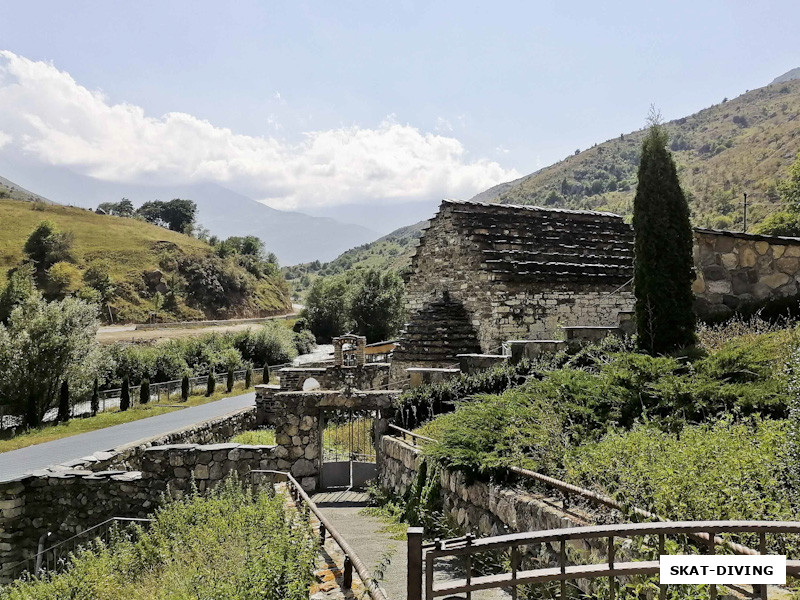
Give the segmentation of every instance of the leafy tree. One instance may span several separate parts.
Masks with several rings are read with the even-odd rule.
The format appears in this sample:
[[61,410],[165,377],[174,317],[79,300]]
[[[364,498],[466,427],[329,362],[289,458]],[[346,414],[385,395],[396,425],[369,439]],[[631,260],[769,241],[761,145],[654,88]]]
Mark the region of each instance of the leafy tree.
[[122,381],[121,393],[120,404],[120,411],[127,411],[130,407],[130,386],[128,377],[124,377]]
[[123,217],[129,217],[133,216],[134,212],[134,208],[133,204],[128,198],[123,198],[116,206],[116,215]]
[[666,147],[668,136],[656,117],[651,117],[651,126],[643,142],[638,175],[638,186],[634,201],[633,224],[635,235],[634,289],[636,300],[636,313],[639,341],[642,348],[651,354],[658,354],[691,344],[694,339],[695,316],[693,310],[693,236],[689,218],[689,208],[678,178],[676,167],[670,152]]
[[12,310],[7,325],[0,324],[0,398],[7,406],[6,413],[22,415],[27,426],[39,425],[46,412],[57,405],[59,388],[62,381],[69,380],[74,392],[78,395],[89,391],[91,383],[96,374],[104,368],[103,355],[95,338],[98,324],[96,307],[71,297],[59,302],[48,302],[37,296],[32,296]]
[[34,279],[35,270],[33,264],[27,263],[19,267],[9,271],[8,278],[6,285],[3,291],[0,295],[0,323],[6,323],[14,307],[25,302],[28,299],[32,297],[39,297],[40,293],[36,287]]
[[68,232],[60,232],[52,222],[43,220],[29,236],[24,246],[25,253],[34,264],[38,275],[42,275],[57,262],[71,262],[73,258],[71,254],[73,235]]
[[57,419],[58,422],[67,422],[70,417],[70,402],[68,381],[65,379],[61,384],[59,396]]
[[208,375],[207,382],[207,391],[206,395],[210,397],[215,393],[216,383],[214,372],[210,371]]
[[184,375],[181,381],[181,398],[183,402],[188,401],[190,389],[190,383],[188,375]]
[[348,287],[343,279],[335,277],[333,278],[317,278],[312,285],[307,295],[305,308],[302,315],[307,321],[318,341],[326,341],[347,331],[350,325]]
[[777,187],[782,201],[795,213],[800,213],[800,151],[789,169],[788,177],[780,182]]
[[189,234],[192,230],[196,218],[197,208],[196,204],[192,201],[187,199],[173,199],[163,205],[161,216],[162,220],[166,223],[170,230]]
[[97,260],[90,263],[83,275],[83,280],[85,284],[98,292],[100,297],[101,302],[106,303],[113,298],[116,290],[113,280],[110,274],[110,270],[108,262]]
[[90,404],[90,408],[92,416],[94,416],[98,413],[99,409],[99,382],[97,378],[95,378],[93,383],[92,394]]
[[356,332],[367,337],[368,342],[372,342],[390,339],[399,331],[404,321],[404,286],[402,281],[396,273],[390,272],[382,273],[376,269],[371,269],[365,272],[358,285],[352,298],[350,309],[350,315],[355,324]]
[[144,405],[149,403],[150,397],[150,383],[149,378],[143,378],[140,384],[140,404]]
[[156,199],[155,201],[148,201],[142,204],[136,211],[136,215],[148,222],[156,225],[163,226],[164,224],[163,214],[165,203]]
[[47,271],[46,276],[49,290],[56,296],[62,298],[78,290],[82,278],[80,270],[74,265],[68,262],[60,261],[51,266]]

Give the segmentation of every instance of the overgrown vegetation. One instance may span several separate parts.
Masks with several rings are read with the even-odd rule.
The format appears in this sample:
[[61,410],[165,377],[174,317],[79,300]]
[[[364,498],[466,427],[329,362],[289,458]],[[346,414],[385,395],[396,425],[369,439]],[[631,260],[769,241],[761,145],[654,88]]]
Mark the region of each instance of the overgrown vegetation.
[[36,580],[16,582],[0,590],[2,600],[31,600],[59,598],[90,598],[94,600],[154,600],[202,598],[224,598],[234,600],[306,600],[308,596],[316,550],[316,544],[309,526],[298,514],[285,506],[283,497],[263,491],[243,490],[235,479],[229,479],[206,496],[193,495],[159,509],[149,530],[130,534],[120,533],[107,545],[99,543],[77,554],[68,570]]
[[352,332],[366,336],[369,343],[390,339],[398,332],[404,320],[404,284],[397,274],[390,272],[382,273],[375,269],[353,271],[350,275],[316,279],[308,293],[303,316],[318,341],[322,342],[347,332]]
[[[523,466],[617,497],[623,504],[648,509],[668,519],[783,519],[797,513],[798,487],[791,475],[797,471],[798,412],[795,407],[800,386],[800,369],[790,367],[800,361],[799,334],[793,327],[779,329],[755,319],[729,326],[726,332],[740,335],[723,341],[723,327],[700,335],[705,346],[684,357],[652,356],[633,352],[630,343],[609,340],[571,356],[564,356],[534,371],[523,385],[495,394],[460,393],[456,410],[426,423],[419,431],[438,441],[425,447],[426,456],[440,464],[466,472],[470,477],[507,477],[507,466]],[[414,391],[431,399],[435,393],[431,386]]]
[[238,246],[230,243],[224,252],[200,239],[148,223],[144,220],[98,214],[84,209],[0,198],[0,220],[4,225],[0,233],[0,284],[16,270],[24,270],[26,262],[32,264],[36,285],[49,300],[75,296],[101,305],[101,318],[114,321],[183,320],[276,314],[291,310],[288,289],[273,255],[266,253],[261,245]]

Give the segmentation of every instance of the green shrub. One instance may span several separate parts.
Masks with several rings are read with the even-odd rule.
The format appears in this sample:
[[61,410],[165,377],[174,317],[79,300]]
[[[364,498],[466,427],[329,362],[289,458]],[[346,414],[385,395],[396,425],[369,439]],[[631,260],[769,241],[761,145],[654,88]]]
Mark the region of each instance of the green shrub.
[[226,385],[226,392],[230,393],[233,389],[234,385],[234,372],[233,368],[229,368],[227,372]]
[[579,445],[568,453],[565,460],[565,477],[568,481],[603,492],[628,504],[650,510],[667,519],[680,520],[761,519],[793,519],[793,513],[786,485],[783,460],[787,439],[787,423],[782,420],[756,420],[737,423],[728,418],[712,424],[686,426],[679,435],[664,432],[651,424],[639,424],[629,431],[610,431],[600,441]]
[[245,389],[248,389],[252,387],[252,383],[253,371],[251,367],[246,368],[245,377]]
[[97,545],[90,550],[79,553],[66,571],[39,579],[16,582],[0,590],[1,600],[42,600],[56,598],[79,598],[97,600],[163,600],[199,598],[241,600],[307,600],[316,552],[316,544],[309,527],[296,512],[286,507],[284,498],[263,491],[256,493],[241,489],[237,481],[229,480],[204,497],[194,496],[167,505],[156,513],[150,529],[135,536],[117,535],[109,545]]
[[188,375],[184,375],[181,381],[181,398],[183,402],[189,401],[188,400],[190,392],[190,383]]
[[216,384],[216,380],[213,372],[210,372],[207,377],[207,388],[206,395],[210,397],[215,393]]
[[129,380],[126,376],[122,381],[120,403],[120,411],[127,411],[130,407],[130,397]]
[[145,378],[140,382],[140,404],[144,405],[149,403],[150,397],[150,384],[149,379]]

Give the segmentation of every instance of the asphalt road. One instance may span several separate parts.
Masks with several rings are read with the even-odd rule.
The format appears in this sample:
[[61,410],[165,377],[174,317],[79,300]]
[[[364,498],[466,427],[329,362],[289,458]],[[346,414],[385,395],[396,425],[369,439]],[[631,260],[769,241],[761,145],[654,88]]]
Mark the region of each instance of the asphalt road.
[[207,420],[218,417],[247,406],[254,406],[256,395],[252,392],[245,394],[227,398],[205,404],[77,435],[0,454],[0,481],[10,480],[35,470],[81,458],[95,452],[110,450],[140,440],[163,434]]

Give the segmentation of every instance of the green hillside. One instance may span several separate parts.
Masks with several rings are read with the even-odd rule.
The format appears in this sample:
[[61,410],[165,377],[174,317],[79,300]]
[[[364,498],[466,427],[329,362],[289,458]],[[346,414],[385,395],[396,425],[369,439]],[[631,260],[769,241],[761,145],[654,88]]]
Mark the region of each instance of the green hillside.
[[[779,208],[775,184],[784,175],[800,149],[800,79],[774,83],[710,107],[690,116],[672,121],[666,124],[682,183],[688,195],[694,223],[699,226],[740,229],[743,217],[743,193],[748,193],[748,228]],[[604,142],[521,179],[483,192],[475,198],[483,201],[603,210],[630,215],[635,188],[640,146],[645,132],[637,131]]]
[[398,229],[371,243],[362,245],[345,252],[332,261],[326,263],[314,262],[285,267],[283,271],[291,289],[293,299],[300,300],[316,278],[334,275],[361,268],[372,268],[402,272],[408,267],[418,240],[427,221],[421,222]]
[[195,238],[135,219],[96,214],[90,210],[53,204],[17,200],[0,196],[0,284],[4,283],[9,269],[19,266],[25,257],[23,247],[30,234],[44,221],[49,221],[72,238],[71,261],[76,268],[70,293],[83,294],[87,288],[81,278],[89,266],[99,266],[110,276],[114,290],[108,304],[115,321],[139,321],[147,319],[151,312],[156,312],[159,319],[249,316],[281,313],[290,310],[287,287],[279,272],[260,271],[234,257],[219,258],[208,244]]

